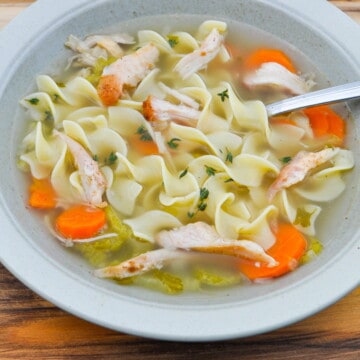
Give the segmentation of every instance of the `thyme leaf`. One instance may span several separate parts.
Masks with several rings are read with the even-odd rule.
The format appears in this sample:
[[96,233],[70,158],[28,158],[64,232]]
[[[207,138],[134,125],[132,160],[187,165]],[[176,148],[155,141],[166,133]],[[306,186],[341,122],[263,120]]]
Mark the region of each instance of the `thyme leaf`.
[[201,188],[200,191],[200,200],[204,200],[208,198],[209,194],[209,190],[206,188]]
[[179,39],[178,36],[172,35],[168,35],[167,38],[168,38],[168,42],[171,48],[173,48],[179,43]]
[[188,170],[187,168],[181,172],[179,176],[179,178],[181,178],[185,176],[187,174]]
[[105,164],[108,165],[113,165],[116,161],[118,159],[117,155],[113,152],[111,152],[108,157],[109,158],[105,159]]
[[181,139],[177,138],[172,138],[171,140],[167,142],[168,146],[173,149],[175,149],[180,145],[177,143],[181,141]]
[[153,141],[152,137],[149,132],[145,127],[146,126],[142,125],[137,129],[136,134],[140,134],[140,140],[145,141]]
[[217,171],[213,168],[209,166],[205,165],[207,175],[210,176],[214,176],[216,172]]
[[38,104],[40,100],[37,98],[33,98],[25,100],[27,101],[31,104],[33,105],[37,105]]
[[222,102],[224,102],[226,98],[229,98],[228,91],[228,89],[225,90],[219,93],[216,94],[219,96],[220,96]]
[[288,156],[286,156],[282,158],[281,157],[280,161],[286,164],[290,162],[292,159],[292,157]]
[[227,149],[226,148],[227,153],[226,155],[225,162],[229,162],[232,163],[233,161],[233,154]]

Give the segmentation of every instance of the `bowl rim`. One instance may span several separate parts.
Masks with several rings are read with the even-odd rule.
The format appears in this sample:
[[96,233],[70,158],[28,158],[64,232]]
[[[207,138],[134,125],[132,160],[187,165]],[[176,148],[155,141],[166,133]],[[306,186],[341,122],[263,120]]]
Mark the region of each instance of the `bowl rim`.
[[[346,254],[330,264],[311,281],[301,281],[301,286],[292,286],[287,288],[288,292],[278,292],[272,297],[266,299],[266,309],[258,310],[258,301],[248,303],[246,307],[232,307],[218,309],[210,317],[208,311],[195,306],[179,308],[156,305],[142,301],[129,301],[106,290],[90,285],[79,277],[53,263],[34,247],[29,244],[16,226],[16,220],[4,202],[1,193],[0,222],[3,234],[7,235],[0,238],[1,253],[0,260],[4,266],[29,288],[58,307],[88,321],[119,331],[155,339],[185,341],[199,341],[222,340],[259,334],[285,326],[305,318],[321,310],[335,302],[360,284],[360,228],[353,236],[357,239],[347,249]],[[74,0],[52,1],[38,0],[12,21],[0,34],[0,49],[7,47],[0,59],[0,73],[3,77],[2,84],[6,84],[11,72],[5,73],[13,61],[34,35],[55,24],[61,17],[63,21],[78,11],[95,6],[103,1]],[[303,23],[316,23],[320,31],[329,36],[360,66],[360,50],[353,36],[343,36],[359,31],[358,25],[325,0],[313,0],[310,6],[304,6],[303,0],[258,0],[277,8],[285,8],[292,13],[303,17]],[[349,267],[355,270],[345,277],[341,276]],[[246,327],[236,322],[247,318]],[[0,84],[0,96],[4,90],[4,85]],[[127,311],[114,311],[120,306]],[[51,277],[46,276],[50,268],[52,272]],[[337,29],[332,25],[336,17]],[[46,12],[46,17],[38,15]],[[75,294],[77,302],[73,302]],[[316,15],[322,13],[321,18]]]

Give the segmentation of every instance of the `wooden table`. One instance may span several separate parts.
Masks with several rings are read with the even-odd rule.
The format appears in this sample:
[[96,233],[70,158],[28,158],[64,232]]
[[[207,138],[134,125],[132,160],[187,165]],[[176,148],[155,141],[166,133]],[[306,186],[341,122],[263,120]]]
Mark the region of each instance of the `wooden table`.
[[[183,343],[155,341],[119,333],[97,326],[75,317],[57,308],[28,289],[0,265],[0,359],[66,359],[70,358],[89,359],[192,359],[240,359],[244,360],[255,359],[277,360],[286,359],[325,359],[329,360],[342,359],[360,359],[360,288],[358,288],[334,305],[314,316],[291,326],[259,336],[225,342],[185,344]],[[0,29],[34,0],[0,0]],[[330,1],[360,23],[360,0],[347,1]]]

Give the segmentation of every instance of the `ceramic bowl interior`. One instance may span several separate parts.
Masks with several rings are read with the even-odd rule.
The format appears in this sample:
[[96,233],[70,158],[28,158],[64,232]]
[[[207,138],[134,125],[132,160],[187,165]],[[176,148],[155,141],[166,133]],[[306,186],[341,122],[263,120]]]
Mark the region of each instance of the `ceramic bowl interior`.
[[[360,148],[358,144],[360,113],[359,102],[340,109],[345,115],[349,111],[347,146],[354,152],[356,163],[355,169],[347,175],[347,189],[340,199],[320,219],[320,238],[324,239],[324,251],[318,259],[277,280],[259,285],[249,285],[213,292],[189,293],[174,297],[132,287],[121,287],[112,282],[94,278],[88,265],[75,255],[51,239],[39,216],[26,206],[26,180],[16,167],[17,148],[24,134],[23,113],[18,104],[19,100],[35,88],[35,75],[41,73],[56,74],[64,65],[69,54],[63,45],[69,33],[80,37],[93,33],[107,33],[113,31],[132,32],[140,28],[169,27],[173,29],[186,29],[207,19],[225,20],[231,31],[241,28],[251,37],[253,26],[289,43],[289,51],[300,51],[321,76],[322,85],[345,83],[360,79],[359,50],[350,49],[352,43],[340,41],[353,30],[360,34],[359,29],[324,1],[314,1],[313,7],[339,19],[338,33],[327,30],[321,21],[315,22],[307,5],[301,6],[301,2],[247,0],[201,1],[186,0],[178,1],[137,0],[119,1],[63,1],[51,8],[49,2],[40,0],[21,18],[23,27],[20,31],[20,20],[7,29],[0,40],[1,53],[11,48],[10,54],[0,64],[0,74],[3,80],[0,86],[0,132],[3,136],[0,143],[0,187],[2,210],[1,260],[19,278],[38,293],[66,310],[86,319],[117,330],[161,339],[194,340],[222,339],[256,334],[294,322],[319,310],[335,301],[359,283],[359,225],[360,221],[359,200],[359,168]],[[17,45],[9,44],[17,41]]]

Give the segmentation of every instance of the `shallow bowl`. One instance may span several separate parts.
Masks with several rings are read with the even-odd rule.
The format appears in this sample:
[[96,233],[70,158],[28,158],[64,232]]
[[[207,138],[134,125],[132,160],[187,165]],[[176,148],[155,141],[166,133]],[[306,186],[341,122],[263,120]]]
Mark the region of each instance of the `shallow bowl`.
[[185,341],[204,341],[244,337],[269,331],[292,323],[318,312],[336,301],[358,285],[360,280],[360,261],[359,156],[360,149],[358,141],[360,114],[359,103],[348,104],[353,118],[349,120],[347,144],[354,152],[356,163],[354,170],[347,177],[347,188],[336,207],[329,209],[327,218],[322,218],[322,236],[326,247],[318,259],[277,280],[259,285],[243,286],[210,293],[189,293],[174,297],[132,287],[124,287],[93,277],[87,265],[56,242],[50,241],[48,233],[42,222],[26,206],[25,181],[16,166],[17,147],[25,133],[18,101],[35,87],[35,75],[64,65],[66,53],[63,44],[69,33],[80,37],[93,33],[113,31],[121,23],[127,22],[120,29],[129,29],[140,24],[142,28],[153,27],[154,16],[171,18],[171,26],[179,29],[195,16],[198,20],[213,19],[225,20],[229,23],[240,22],[259,28],[293,45],[309,58],[328,82],[336,85],[360,79],[360,27],[326,1],[280,0],[193,1],[127,0],[64,0],[60,1],[38,0],[0,33],[0,108],[0,161],[1,165],[0,184],[0,228],[2,233],[0,239],[1,261],[13,274],[34,291],[61,308],[89,321],[120,331],[152,338]]

